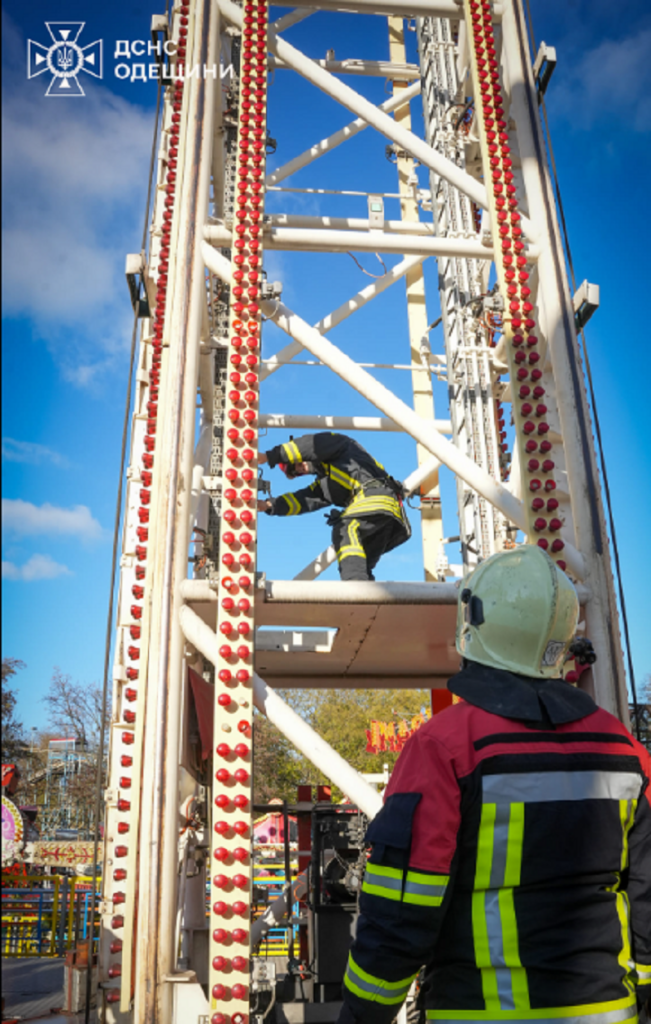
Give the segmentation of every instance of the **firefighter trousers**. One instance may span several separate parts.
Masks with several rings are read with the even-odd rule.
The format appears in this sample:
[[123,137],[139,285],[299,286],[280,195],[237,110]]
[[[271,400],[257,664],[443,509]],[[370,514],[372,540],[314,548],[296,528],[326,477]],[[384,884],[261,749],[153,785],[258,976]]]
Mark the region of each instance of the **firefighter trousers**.
[[408,536],[403,524],[393,516],[381,514],[355,517],[342,517],[333,524],[332,541],[336,551],[341,581],[355,581],[374,580],[373,571],[382,555],[407,540]]

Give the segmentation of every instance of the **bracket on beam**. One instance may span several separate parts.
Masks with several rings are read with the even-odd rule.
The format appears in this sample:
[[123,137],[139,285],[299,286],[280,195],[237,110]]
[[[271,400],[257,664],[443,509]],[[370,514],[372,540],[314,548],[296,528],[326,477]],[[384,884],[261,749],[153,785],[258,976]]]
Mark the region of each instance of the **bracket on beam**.
[[154,49],[155,60],[159,68],[159,76],[161,83],[164,87],[170,84],[173,80],[168,63],[166,61],[166,55],[169,56],[166,47],[170,40],[169,21],[167,14],[152,15],[151,28],[151,36]]
[[600,303],[600,290],[598,285],[592,284],[585,279],[575,294],[573,298],[574,319],[577,332],[581,330],[587,323],[591,317],[598,308]]
[[134,314],[139,318],[147,318],[151,315],[146,286],[146,266],[144,252],[136,254],[127,254],[125,272]]
[[554,70],[556,66],[557,60],[556,51],[554,47],[549,46],[545,43],[541,41],[533,66],[533,72],[539,105],[541,103]]

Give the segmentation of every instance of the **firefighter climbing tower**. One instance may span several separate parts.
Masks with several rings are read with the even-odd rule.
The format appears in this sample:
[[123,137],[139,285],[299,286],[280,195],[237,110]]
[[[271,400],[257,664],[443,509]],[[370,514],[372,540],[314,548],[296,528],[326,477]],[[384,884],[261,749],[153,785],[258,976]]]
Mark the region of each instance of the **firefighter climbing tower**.
[[[521,0],[316,0],[274,21],[265,0],[187,0],[155,20],[173,52],[166,80],[148,254],[140,269],[150,315],[142,320],[122,551],[100,942],[101,1019],[112,1024],[248,1024],[252,1022],[250,956],[259,932],[251,927],[253,705],[257,705],[370,816],[377,808],[376,794],[343,760],[320,744],[273,690],[278,686],[440,687],[454,670],[455,574],[444,557],[438,469],[446,465],[456,476],[462,571],[507,545],[538,544],[578,582],[585,626],[599,657],[592,678],[598,702],[625,719],[626,695],[607,540],[573,310],[544,150]],[[404,430],[417,444],[405,484],[421,503],[424,581],[354,584],[315,580],[333,557],[326,551],[291,580],[264,580],[265,552],[257,546],[258,431],[274,429]],[[400,220],[387,219],[369,203],[367,217],[335,218],[321,194],[321,215],[265,214],[265,193],[367,127],[385,136],[398,170]],[[264,250],[398,254],[400,261],[313,327],[288,307],[265,275]],[[355,116],[351,125],[267,174],[269,68],[317,87]],[[405,278],[407,301],[404,339],[396,339],[395,365],[409,360],[414,398],[409,406],[325,335]],[[324,365],[376,407],[377,417],[334,417],[315,400],[313,416],[265,412],[261,383],[301,352]],[[386,48],[375,61],[311,60],[284,37],[318,8],[322,41],[330,11],[390,19]],[[444,352],[434,352],[425,307],[424,260],[437,259]],[[258,627],[337,627],[326,646],[294,645],[287,633],[275,650],[266,645]],[[383,76],[393,82],[391,98],[378,107],[343,81],[347,74]],[[262,358],[263,321],[272,320],[291,339],[281,352]],[[432,378],[447,375],[450,419],[435,419]],[[404,19],[416,17],[419,65],[406,63]],[[414,134],[408,111],[421,92],[426,138]],[[429,188],[419,187],[417,164],[429,175]]]

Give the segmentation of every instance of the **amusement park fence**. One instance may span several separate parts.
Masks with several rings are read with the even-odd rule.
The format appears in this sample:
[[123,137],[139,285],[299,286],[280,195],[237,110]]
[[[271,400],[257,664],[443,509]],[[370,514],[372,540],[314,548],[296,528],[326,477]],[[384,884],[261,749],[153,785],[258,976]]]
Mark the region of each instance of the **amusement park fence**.
[[[77,945],[77,941],[88,939],[93,906],[91,886],[86,879],[76,877],[44,876],[25,876],[25,886],[20,888],[3,888],[0,950],[2,957],[53,957],[62,956]],[[93,949],[97,947],[98,931],[94,928]]]

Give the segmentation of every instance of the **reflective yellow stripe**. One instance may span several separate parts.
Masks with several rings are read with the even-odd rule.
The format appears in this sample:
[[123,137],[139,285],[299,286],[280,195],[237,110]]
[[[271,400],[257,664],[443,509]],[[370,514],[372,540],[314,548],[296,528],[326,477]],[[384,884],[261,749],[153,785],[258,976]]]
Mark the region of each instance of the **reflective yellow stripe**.
[[564,1020],[573,1024],[581,1024],[586,1018],[590,1018],[589,1024],[628,1024],[638,1019],[635,1004],[635,998],[627,997],[620,1000],[571,1006],[536,1009],[530,1009],[524,1012],[520,1010],[501,1011],[473,1010],[426,1010],[426,1020],[449,1021],[477,1021],[487,1024],[491,1021],[509,1021],[513,1024],[528,1024],[532,1021]]
[[367,865],[362,886],[362,891],[368,894],[394,901],[401,901],[402,893],[402,884],[404,872],[399,869],[377,865],[369,861]]
[[512,803],[510,809],[509,828],[507,844],[507,854],[504,880],[505,886],[520,886],[524,829],[524,803]]
[[513,803],[510,807],[504,880],[505,888],[499,893],[499,901],[505,963],[511,970],[511,984],[515,1009],[526,1009],[530,1007],[527,977],[519,956],[519,947],[517,921],[515,912],[513,887],[520,886],[523,848],[525,807],[524,803]]
[[489,889],[494,841],[494,827],[497,808],[495,804],[483,804],[482,809],[478,842],[476,871],[474,885],[475,890]]
[[349,490],[353,490],[360,485],[348,474],[339,468],[331,464],[327,464],[325,467],[328,475],[337,483]]
[[304,461],[299,449],[295,442],[291,441],[281,446],[286,454],[287,460],[290,463],[296,463]]
[[514,1005],[517,1010],[529,1009],[530,1005],[527,976],[519,957],[519,948],[516,913],[515,912],[513,887],[500,890],[498,897],[502,930],[502,937],[505,965],[510,971],[510,982]]
[[633,824],[637,806],[637,800],[619,800],[620,819],[622,827],[622,845],[621,870],[624,871],[628,865],[628,857],[629,853],[628,840],[628,835]]
[[476,966],[481,970],[483,996],[488,1009],[499,1008],[499,1001],[496,976],[491,964],[490,950],[485,910],[485,890],[489,889],[493,854],[495,818],[497,809],[496,804],[483,804],[479,831],[474,889],[472,896],[472,923]]
[[651,965],[645,965],[638,963],[634,963],[634,969],[637,975],[637,981],[638,985],[642,985],[651,984]]
[[281,496],[287,502],[289,509],[288,515],[300,514],[301,510],[301,506],[299,501],[292,493],[288,493]]
[[474,888],[471,906],[475,956],[476,964],[481,973],[483,994],[487,1011],[511,1011],[519,1013],[530,1008],[527,977],[519,956],[519,942],[514,900],[514,888],[520,884],[524,830],[525,803],[515,802],[499,809],[495,803],[483,803],[479,830]]
[[346,546],[337,552],[338,563],[349,557],[353,557],[366,558],[364,549],[360,547]]
[[368,497],[360,496],[355,498],[346,508],[342,514],[345,517],[352,515],[370,514],[374,512],[385,512],[391,514],[402,522],[402,516],[399,504],[395,499],[387,496]]
[[408,870],[406,874],[399,869],[381,866],[368,862],[361,891],[369,894],[394,901],[423,906],[438,906],[442,904],[448,882],[450,876],[429,874]]
[[605,891],[614,892],[616,900],[616,908],[621,927],[622,945],[618,958],[618,962],[624,973],[623,983],[629,992],[634,993],[635,989],[635,966],[631,958],[630,927],[629,921],[630,915],[630,907],[627,894],[618,890],[622,880],[618,875],[617,884],[607,887]]
[[404,872],[400,869],[375,864],[371,861],[367,862],[366,870],[368,873],[371,869],[375,875],[395,879],[402,879]]
[[351,953],[349,957],[344,982],[345,987],[364,1000],[389,1005],[393,1005],[402,1003],[416,974],[394,982],[390,982],[375,976],[363,970],[355,962]]
[[490,950],[484,903],[485,893],[481,890],[472,893],[472,922],[475,958],[476,965],[481,972],[482,990],[487,1009],[499,1009],[499,1000],[496,975],[494,970],[491,966]]
[[405,903],[423,906],[438,906],[442,904],[449,879],[449,876],[439,875],[431,875],[408,870],[407,873],[403,899]]
[[[631,957],[630,912],[630,906],[627,894],[618,890],[622,879],[619,877],[616,888],[617,911],[620,922],[622,935],[622,947],[618,957],[618,961],[624,973],[623,984],[633,994],[636,988],[635,967]],[[629,859],[629,846],[628,837],[634,821],[637,805],[637,799],[619,800],[620,819],[622,826],[622,843],[621,870],[624,871],[628,867]]]
[[359,557],[366,560],[366,553],[361,545],[359,541],[358,532],[360,524],[358,520],[352,520],[347,526],[347,535],[351,543],[343,546],[337,551],[337,558],[339,563],[347,557]]

